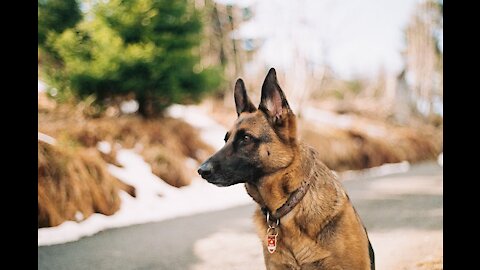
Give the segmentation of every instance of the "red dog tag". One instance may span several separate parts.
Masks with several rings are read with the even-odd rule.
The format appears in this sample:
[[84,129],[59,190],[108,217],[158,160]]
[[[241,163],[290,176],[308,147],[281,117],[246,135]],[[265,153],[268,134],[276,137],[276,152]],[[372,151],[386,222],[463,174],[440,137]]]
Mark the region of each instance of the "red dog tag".
[[276,249],[277,245],[277,237],[278,233],[276,234],[268,234],[267,237],[267,248],[270,253],[274,253]]

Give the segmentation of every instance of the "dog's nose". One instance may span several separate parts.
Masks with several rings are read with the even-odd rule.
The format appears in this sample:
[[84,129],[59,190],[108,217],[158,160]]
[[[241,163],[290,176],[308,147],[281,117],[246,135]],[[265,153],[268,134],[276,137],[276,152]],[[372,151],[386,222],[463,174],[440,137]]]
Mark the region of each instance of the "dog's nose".
[[201,178],[207,179],[213,172],[213,167],[211,162],[204,162],[199,168],[197,172],[203,177]]

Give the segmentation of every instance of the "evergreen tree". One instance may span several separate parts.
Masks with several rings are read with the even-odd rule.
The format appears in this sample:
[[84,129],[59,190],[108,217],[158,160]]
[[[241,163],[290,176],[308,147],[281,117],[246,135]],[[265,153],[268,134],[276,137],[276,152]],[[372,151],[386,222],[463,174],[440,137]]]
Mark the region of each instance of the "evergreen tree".
[[199,64],[199,49],[202,25],[201,15],[195,7],[193,1],[185,0],[111,0],[107,2],[98,2],[82,22],[73,29],[66,30],[52,42],[55,49],[61,57],[64,64],[63,71],[51,71],[51,75],[56,72],[57,76],[49,76],[59,83],[63,81],[68,82],[65,88],[82,97],[94,94],[100,102],[110,97],[134,93],[139,103],[139,111],[146,117],[153,116],[172,103],[192,101],[197,101],[207,90],[214,90],[221,82],[221,71],[217,68],[204,68]]

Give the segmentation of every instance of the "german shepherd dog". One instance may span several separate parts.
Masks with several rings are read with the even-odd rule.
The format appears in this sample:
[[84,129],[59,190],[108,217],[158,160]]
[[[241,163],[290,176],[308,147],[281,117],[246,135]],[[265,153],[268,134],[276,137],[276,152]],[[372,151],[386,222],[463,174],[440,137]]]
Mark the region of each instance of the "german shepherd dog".
[[254,215],[254,219],[263,247],[264,258],[267,270],[286,269],[339,269],[352,270],[356,269],[369,270],[375,269],[374,253],[365,228],[345,191],[333,173],[319,160],[316,150],[300,142],[297,138],[296,119],[277,80],[275,69],[271,68],[268,73],[262,86],[261,101],[257,109],[250,101],[242,78],[237,80],[234,91],[234,96],[238,117],[232,128],[225,134],[225,146],[203,163],[198,169],[198,173],[209,182],[218,186],[228,186],[244,182],[248,193],[259,206]]

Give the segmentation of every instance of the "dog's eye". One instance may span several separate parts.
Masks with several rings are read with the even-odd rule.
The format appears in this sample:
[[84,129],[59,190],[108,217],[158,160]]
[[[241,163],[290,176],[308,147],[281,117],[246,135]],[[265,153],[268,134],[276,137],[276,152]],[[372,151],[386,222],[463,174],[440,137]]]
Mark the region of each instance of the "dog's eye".
[[245,143],[250,141],[251,140],[251,136],[247,135],[244,135],[242,139],[243,143],[244,141]]

